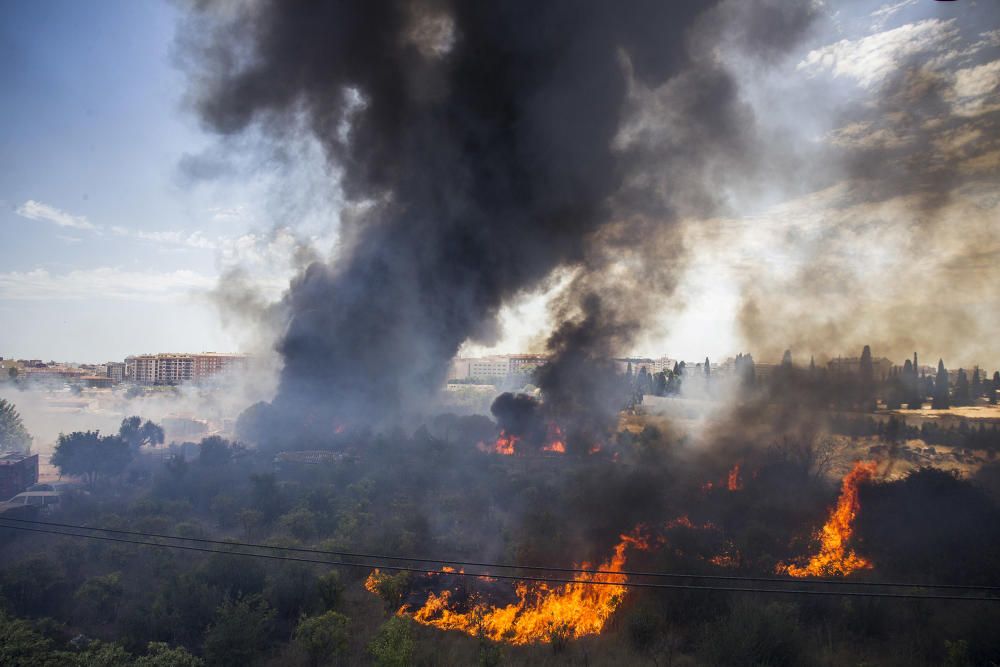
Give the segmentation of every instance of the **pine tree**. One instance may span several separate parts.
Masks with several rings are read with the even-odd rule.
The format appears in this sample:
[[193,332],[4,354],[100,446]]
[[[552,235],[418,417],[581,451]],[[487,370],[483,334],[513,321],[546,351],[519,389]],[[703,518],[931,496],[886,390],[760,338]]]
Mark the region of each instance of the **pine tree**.
[[786,349],[783,354],[783,356],[781,361],[781,365],[785,367],[792,367],[792,362],[791,351],[788,349]]
[[995,405],[997,404],[997,394],[1000,389],[1000,371],[996,371],[993,376],[991,387],[989,395],[989,400],[990,404]]
[[978,399],[982,394],[984,390],[979,367],[975,367],[971,384],[971,396],[973,400]]
[[936,377],[934,381],[934,387],[932,408],[937,410],[942,409],[947,409],[950,407],[948,374],[944,366],[943,361],[939,359],[938,369]]
[[707,357],[705,358],[704,367],[704,373],[707,380],[710,376],[711,371],[710,370],[710,365],[709,358]]

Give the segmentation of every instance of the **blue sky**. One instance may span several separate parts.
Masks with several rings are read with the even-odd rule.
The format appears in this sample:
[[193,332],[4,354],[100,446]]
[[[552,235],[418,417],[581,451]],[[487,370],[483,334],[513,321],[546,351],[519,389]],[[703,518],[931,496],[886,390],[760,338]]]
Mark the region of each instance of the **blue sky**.
[[248,213],[261,187],[248,175],[208,184],[185,178],[179,166],[183,158],[210,150],[216,140],[201,131],[193,114],[184,109],[184,76],[174,64],[174,33],[178,16],[174,3],[124,0],[113,2],[9,2],[0,4],[0,82],[5,93],[0,112],[0,245],[5,249],[0,274],[0,356],[89,360],[117,359],[131,353],[172,349],[233,349],[240,339],[224,329],[205,293],[213,284],[228,243],[256,244],[253,230],[268,231]]
[[[269,161],[252,135],[223,141],[204,132],[184,102],[185,78],[174,62],[178,4],[150,0],[85,2],[48,0],[0,3],[0,249],[0,356],[85,361],[119,359],[128,354],[170,350],[236,350],[258,341],[251,322],[221,318],[210,296],[222,273],[240,267],[269,300],[278,298],[292,271],[297,247],[307,243],[323,257],[336,245],[340,206],[333,176],[309,138],[291,149],[292,162]],[[772,191],[734,192],[730,215],[678,227],[686,263],[677,293],[665,296],[665,308],[649,317],[651,325],[633,353],[700,359],[748,350],[777,358],[786,345],[829,354],[850,353],[863,342],[897,356],[918,343],[929,356],[952,355],[960,362],[1000,363],[995,339],[1000,309],[991,271],[955,273],[969,255],[1000,261],[997,173],[1000,151],[996,130],[1000,109],[1000,26],[975,21],[975,2],[937,3],[921,0],[826,3],[823,18],[802,47],[768,69],[729,62],[760,125],[801,155],[831,149],[864,158],[866,151],[892,149],[921,160],[943,160],[965,174],[932,226],[915,236],[909,190],[865,194],[846,174],[821,174],[819,191],[776,186]],[[548,326],[544,291],[525,295],[500,313],[506,334],[493,352],[535,349]],[[920,126],[901,112],[881,109],[874,101],[909,93],[899,75],[914,64],[940,82],[940,117],[924,117]],[[948,276],[957,288],[946,306],[978,342],[957,348],[946,331],[926,326],[926,299],[909,287],[931,275]],[[819,265],[834,276],[818,309],[814,294],[796,294],[804,275]],[[745,320],[748,305],[780,315],[753,332]],[[222,167],[211,180],[185,177],[182,162]],[[900,311],[903,329],[921,330],[922,339],[909,340],[881,325]],[[858,288],[879,285],[859,310]],[[796,322],[798,340],[786,335],[787,322]],[[817,161],[809,169],[821,172],[831,167]],[[935,253],[918,251],[932,242]]]

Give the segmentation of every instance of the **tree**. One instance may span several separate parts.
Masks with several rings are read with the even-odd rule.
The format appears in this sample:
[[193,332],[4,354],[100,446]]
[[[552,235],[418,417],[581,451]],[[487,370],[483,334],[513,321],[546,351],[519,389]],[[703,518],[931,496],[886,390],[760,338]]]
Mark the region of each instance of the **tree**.
[[331,659],[338,661],[342,659],[347,652],[349,635],[348,631],[349,617],[334,611],[329,611],[321,615],[307,618],[300,621],[295,631],[295,641],[309,656],[310,665],[315,667]]
[[235,601],[227,600],[218,608],[215,621],[209,628],[205,636],[205,656],[209,664],[225,667],[242,667],[253,664],[268,645],[271,632],[271,622],[275,614],[260,595],[250,595]]
[[781,361],[781,365],[785,367],[792,367],[792,358],[790,349],[786,349],[784,353]]
[[971,383],[971,395],[974,400],[979,398],[984,393],[984,388],[979,367],[975,367]]
[[74,432],[68,435],[60,434],[51,461],[52,465],[58,467],[61,474],[78,476],[82,476],[89,485],[93,486],[101,477],[119,475],[132,459],[132,451],[128,443],[119,436],[101,436],[99,431],[87,431],[85,432]]
[[391,616],[380,628],[376,636],[369,645],[368,649],[378,667],[406,667],[412,664],[414,645],[411,626],[409,619],[398,616]]
[[219,466],[228,463],[232,458],[232,449],[229,441],[219,436],[212,436],[202,439],[200,445],[199,463],[211,466]]
[[164,430],[159,426],[148,419],[144,424],[139,416],[133,416],[122,419],[118,435],[129,444],[133,451],[137,451],[143,446],[155,446],[164,442]]
[[866,408],[871,407],[873,402],[875,393],[874,370],[870,346],[865,345],[862,352],[859,365],[860,395],[859,397],[861,402]]
[[990,404],[997,405],[997,393],[1000,392],[1000,371],[996,371],[993,376],[991,390],[990,389],[989,400]]
[[9,617],[0,609],[0,664],[7,665],[34,665],[43,666],[60,664],[52,655],[52,641],[35,631],[27,621]]
[[22,420],[13,403],[0,398],[0,450],[14,450],[27,453],[30,449],[32,438],[24,426]]
[[947,409],[950,407],[949,384],[948,374],[943,364],[943,360],[939,359],[938,369],[936,377],[934,381],[934,387],[932,409]]
[[95,618],[102,622],[112,622],[117,615],[119,605],[124,591],[121,582],[121,573],[116,572],[107,575],[91,577],[82,584],[74,596],[86,617]]
[[324,605],[326,610],[333,610],[339,604],[343,591],[343,586],[338,571],[332,570],[326,574],[318,577],[316,584],[320,597]]
[[970,388],[967,375],[964,369],[959,369],[956,381],[954,396],[954,401],[956,405],[968,405],[970,402]]
[[147,654],[138,658],[135,662],[136,667],[202,667],[204,662],[181,647],[170,647],[167,643],[157,642],[149,642],[147,649]]

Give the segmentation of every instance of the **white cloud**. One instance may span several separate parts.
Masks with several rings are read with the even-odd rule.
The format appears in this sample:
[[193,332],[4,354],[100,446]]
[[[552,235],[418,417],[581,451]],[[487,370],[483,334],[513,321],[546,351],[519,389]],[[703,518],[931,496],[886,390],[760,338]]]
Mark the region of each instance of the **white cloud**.
[[54,274],[44,269],[36,269],[31,271],[0,273],[0,299],[15,300],[50,300],[54,299],[87,300],[106,299],[161,302],[175,300],[207,291],[215,286],[217,278],[185,270],[166,272],[144,271],[129,271],[111,267],[102,267],[88,270],[75,270],[60,274]]
[[951,92],[948,97],[955,115],[970,117],[990,112],[1000,109],[1000,64],[1000,60],[996,60],[984,64],[955,71]]
[[98,229],[84,216],[77,216],[52,206],[33,200],[28,200],[17,208],[15,212],[22,217],[33,220],[42,220],[54,223],[59,226],[78,229],[93,230]]
[[875,34],[856,40],[844,40],[810,51],[802,61],[798,63],[797,69],[811,76],[828,71],[836,78],[845,77],[853,79],[866,88],[871,88],[881,83],[901,66],[907,58],[918,53],[940,50],[957,38],[960,33],[953,20],[927,19]]

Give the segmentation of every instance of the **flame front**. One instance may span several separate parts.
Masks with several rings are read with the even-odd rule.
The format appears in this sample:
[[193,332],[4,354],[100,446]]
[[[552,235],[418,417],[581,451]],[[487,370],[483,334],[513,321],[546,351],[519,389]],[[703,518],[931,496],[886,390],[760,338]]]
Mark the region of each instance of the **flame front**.
[[[430,593],[422,607],[411,612],[405,605],[398,610],[399,615],[410,613],[414,621],[444,630],[458,630],[467,634],[518,645],[537,642],[550,642],[555,635],[573,638],[600,633],[608,619],[621,603],[624,591],[621,587],[610,585],[605,586],[585,582],[625,582],[627,576],[613,573],[621,572],[626,562],[626,550],[630,548],[644,550],[649,548],[648,542],[637,531],[623,535],[611,558],[594,569],[608,571],[608,574],[579,573],[574,578],[574,582],[560,585],[520,582],[514,587],[518,600],[505,606],[493,606],[484,602],[476,602],[466,611],[461,611],[451,602],[451,591],[445,590],[438,594]],[[580,568],[591,569],[585,562]]]
[[826,522],[817,536],[821,543],[820,549],[804,566],[779,564],[777,571],[795,577],[818,576],[846,576],[859,569],[868,569],[872,567],[871,563],[857,554],[847,546],[853,532],[853,523],[860,507],[858,492],[859,485],[874,478],[876,471],[876,463],[859,461],[843,479],[841,491],[837,504]]

